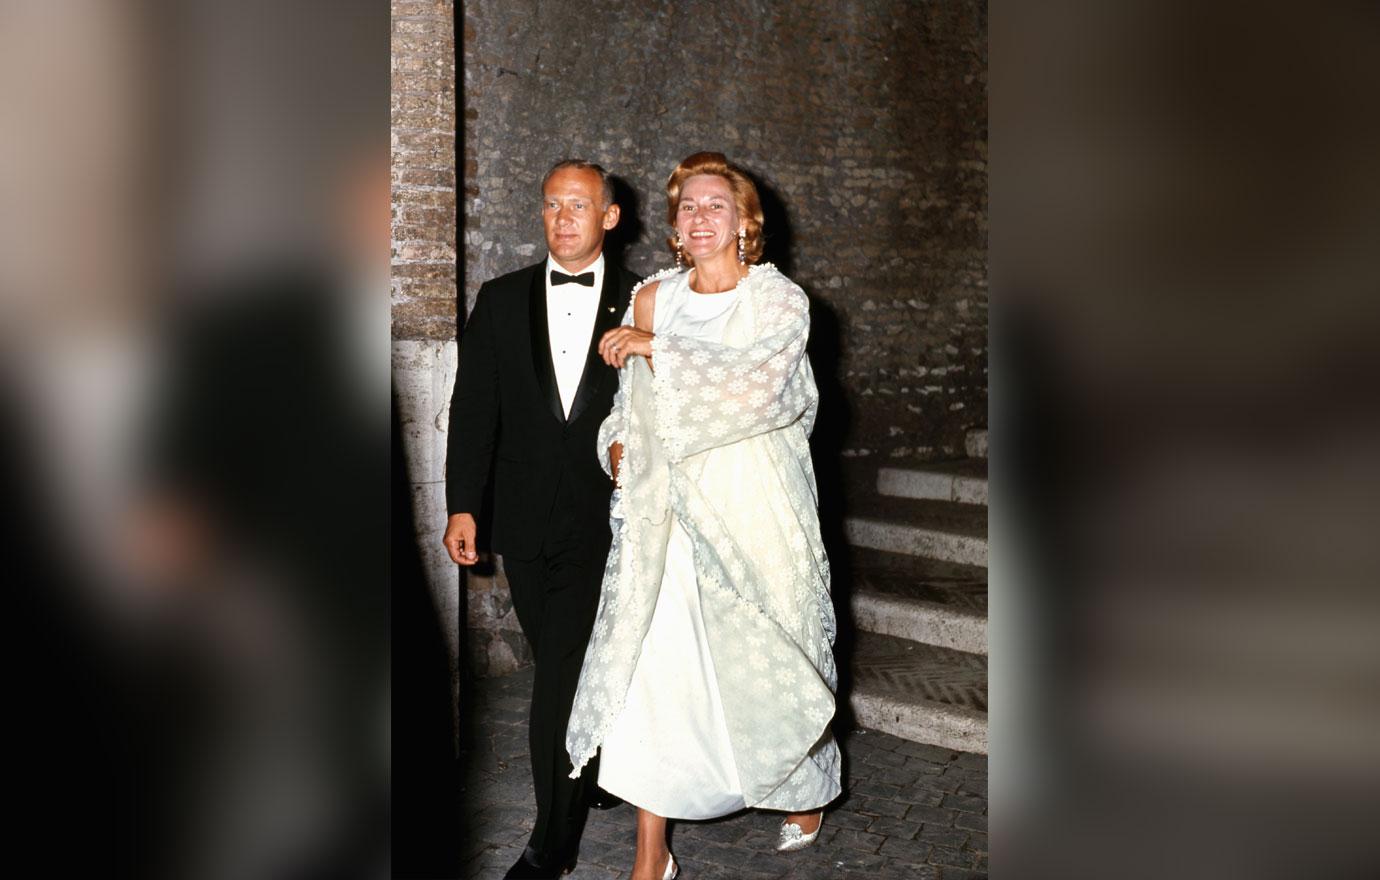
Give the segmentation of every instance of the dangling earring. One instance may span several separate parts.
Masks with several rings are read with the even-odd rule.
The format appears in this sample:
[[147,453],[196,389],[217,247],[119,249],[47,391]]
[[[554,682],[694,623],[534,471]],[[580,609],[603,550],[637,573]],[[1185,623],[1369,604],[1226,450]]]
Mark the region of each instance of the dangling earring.
[[739,264],[745,264],[746,260],[746,253],[745,230],[740,229],[738,236],[737,252]]
[[678,270],[682,268],[683,264],[683,258],[682,241],[680,233],[677,230],[676,243],[676,269]]

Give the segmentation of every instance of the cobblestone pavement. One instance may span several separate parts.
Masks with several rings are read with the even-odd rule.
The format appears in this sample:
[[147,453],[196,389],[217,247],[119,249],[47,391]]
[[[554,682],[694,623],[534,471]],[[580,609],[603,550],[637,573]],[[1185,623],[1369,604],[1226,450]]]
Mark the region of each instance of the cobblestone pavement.
[[[819,841],[803,851],[779,855],[774,849],[781,814],[746,810],[711,822],[672,822],[671,845],[685,880],[746,880],[842,878],[948,880],[987,877],[987,762],[985,756],[947,751],[860,729],[840,736],[844,757],[844,794],[827,812]],[[466,755],[462,805],[464,878],[499,878],[518,857],[530,833],[535,814],[526,739],[526,718],[532,671],[477,682],[468,702],[474,732],[471,749]],[[627,878],[634,855],[635,810],[626,804],[610,811],[591,811],[572,880]]]

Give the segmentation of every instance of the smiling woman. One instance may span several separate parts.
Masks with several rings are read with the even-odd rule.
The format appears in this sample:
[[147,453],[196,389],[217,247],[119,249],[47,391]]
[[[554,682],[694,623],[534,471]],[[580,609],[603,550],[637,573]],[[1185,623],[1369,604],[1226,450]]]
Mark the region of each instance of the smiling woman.
[[727,223],[731,235],[742,239],[739,263],[756,264],[763,252],[763,212],[756,189],[747,175],[727,161],[722,153],[701,152],[689,156],[678,165],[667,182],[668,222],[677,232],[668,242],[679,263],[694,267],[696,258],[721,250],[724,244],[720,236],[704,231]]
[[677,868],[666,843],[666,819],[711,819],[750,807],[787,812],[777,849],[798,850],[817,839],[824,807],[840,793],[840,753],[828,726],[835,712],[834,616],[808,442],[819,398],[805,349],[810,305],[802,289],[760,258],[763,218],[757,191],[747,176],[718,153],[696,153],[681,163],[667,182],[668,220],[676,232],[670,243],[686,268],[668,269],[635,287],[631,323],[605,333],[599,352],[622,372],[613,411],[601,427],[598,446],[619,488],[612,502],[614,540],[604,575],[600,604],[566,735],[573,766],[579,769],[602,748],[598,774],[600,786],[639,808],[635,880],[676,877]]

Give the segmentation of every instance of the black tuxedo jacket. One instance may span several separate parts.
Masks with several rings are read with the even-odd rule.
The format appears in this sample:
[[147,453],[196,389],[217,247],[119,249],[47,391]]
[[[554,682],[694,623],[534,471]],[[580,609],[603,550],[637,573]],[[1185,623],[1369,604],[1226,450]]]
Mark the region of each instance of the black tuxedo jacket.
[[[621,323],[636,276],[606,259],[603,286],[583,374],[567,420],[562,410],[550,349],[545,300],[545,260],[484,283],[461,336],[458,371],[451,402],[446,471],[448,513],[468,512],[478,516],[491,471],[494,480],[492,550],[518,558],[532,558],[540,552],[554,513],[569,516],[600,545],[607,546],[608,514],[612,483],[600,466],[596,446],[598,428],[610,411],[618,382],[617,373],[597,356],[596,345],[604,333]],[[575,510],[554,511],[558,490],[563,504],[574,504]]]

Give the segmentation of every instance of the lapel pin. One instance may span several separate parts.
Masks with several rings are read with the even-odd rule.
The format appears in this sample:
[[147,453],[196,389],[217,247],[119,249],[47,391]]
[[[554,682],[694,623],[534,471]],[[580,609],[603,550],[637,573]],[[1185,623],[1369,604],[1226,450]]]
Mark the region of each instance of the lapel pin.
[[615,312],[616,308],[617,307],[611,306],[607,310],[611,313]]

